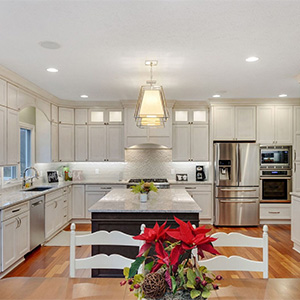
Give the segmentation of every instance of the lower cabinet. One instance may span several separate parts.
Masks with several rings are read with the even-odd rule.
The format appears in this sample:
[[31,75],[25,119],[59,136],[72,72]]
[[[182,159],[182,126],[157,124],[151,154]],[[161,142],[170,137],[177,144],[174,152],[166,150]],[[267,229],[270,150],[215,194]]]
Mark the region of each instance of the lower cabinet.
[[264,203],[260,204],[260,223],[263,224],[289,224],[291,219],[291,206],[288,202],[288,204],[284,203]]
[[300,211],[300,193],[299,196],[292,196],[292,200],[291,219],[291,238],[294,244],[293,249],[300,253],[300,217],[299,219]]
[[1,271],[4,271],[21,258],[29,251],[30,247],[30,230],[29,207],[28,202],[24,204],[16,206],[3,210],[2,215],[1,233],[2,255]]
[[72,202],[72,218],[76,219],[80,219],[85,218],[85,186],[83,185],[73,185],[72,196],[73,201]]

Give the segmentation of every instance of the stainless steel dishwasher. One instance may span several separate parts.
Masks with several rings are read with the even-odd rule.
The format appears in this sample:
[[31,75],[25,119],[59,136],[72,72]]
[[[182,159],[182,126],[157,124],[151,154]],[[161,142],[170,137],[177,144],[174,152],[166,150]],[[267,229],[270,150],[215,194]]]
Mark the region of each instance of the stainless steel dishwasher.
[[32,250],[45,241],[45,205],[44,196],[43,196],[30,200],[30,251]]

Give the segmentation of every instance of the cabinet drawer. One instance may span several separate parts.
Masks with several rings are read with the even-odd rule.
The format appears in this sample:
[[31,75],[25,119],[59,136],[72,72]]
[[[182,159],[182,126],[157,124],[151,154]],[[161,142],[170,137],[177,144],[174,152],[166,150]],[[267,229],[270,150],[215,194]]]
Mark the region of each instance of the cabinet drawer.
[[29,202],[25,202],[25,203],[20,204],[3,210],[2,213],[2,221],[9,219],[22,213],[29,210]]
[[62,200],[63,202],[63,208],[67,207],[68,205],[68,200],[67,195],[64,195]]
[[103,190],[108,191],[112,189],[112,186],[108,185],[86,185],[86,191],[101,191]]
[[185,189],[187,192],[192,191],[211,191],[211,185],[196,185],[198,184],[192,185],[175,184],[171,184],[170,187],[172,189]]
[[268,205],[261,204],[260,207],[260,219],[290,219],[291,217],[291,208],[289,204],[285,204],[281,205],[280,204]]
[[61,189],[57,190],[53,192],[46,194],[46,199],[45,201],[46,203],[54,199],[61,197],[63,194],[63,190],[65,189]]
[[64,207],[63,210],[63,224],[67,223],[68,219],[68,214],[67,207]]

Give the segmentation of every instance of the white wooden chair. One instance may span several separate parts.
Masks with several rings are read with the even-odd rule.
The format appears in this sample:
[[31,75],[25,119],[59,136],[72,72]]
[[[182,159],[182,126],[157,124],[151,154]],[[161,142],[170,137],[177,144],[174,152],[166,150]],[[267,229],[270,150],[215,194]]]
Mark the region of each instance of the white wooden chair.
[[[125,267],[130,267],[130,264],[135,260],[123,256],[118,254],[113,254],[109,255],[103,254],[99,254],[85,258],[75,258],[75,252],[76,246],[89,245],[99,245],[132,246],[136,246],[141,247],[144,241],[134,240],[132,236],[119,231],[114,231],[110,232],[104,231],[99,231],[89,234],[75,236],[75,225],[73,222],[71,225],[70,252],[70,277],[75,277],[75,270],[78,269],[122,269]],[[144,231],[145,226],[143,223],[141,226],[141,233],[145,232]]]
[[215,233],[210,236],[218,239],[213,243],[213,247],[246,247],[263,248],[263,260],[261,261],[250,260],[239,256],[232,256],[228,257],[221,255],[219,255],[209,259],[198,260],[197,249],[193,249],[192,255],[196,257],[198,264],[207,267],[208,270],[215,271],[248,271],[263,272],[263,278],[268,278],[268,226],[264,224],[263,229],[263,234],[262,238],[251,237],[238,233],[231,233],[227,234],[222,232]]

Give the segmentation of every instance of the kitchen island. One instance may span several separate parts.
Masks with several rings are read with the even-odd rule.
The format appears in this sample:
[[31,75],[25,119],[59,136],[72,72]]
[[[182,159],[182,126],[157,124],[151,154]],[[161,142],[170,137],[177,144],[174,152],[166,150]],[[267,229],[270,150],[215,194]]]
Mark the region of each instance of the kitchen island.
[[[201,209],[189,194],[183,189],[159,189],[158,193],[150,192],[146,203],[141,203],[138,195],[133,194],[130,189],[124,190],[112,190],[89,209],[92,216],[92,232],[103,230],[111,231],[118,230],[133,235],[139,235],[141,223],[149,227],[153,227],[157,221],[160,225],[167,220],[167,225],[173,228],[178,226],[174,219],[175,216],[186,222],[189,221],[197,226],[199,222],[199,213],[201,213]],[[117,253],[134,259],[138,252],[137,248],[123,246],[119,247],[105,246],[92,246],[92,255],[100,253]],[[117,270],[92,270],[92,277],[119,276],[123,273]]]

